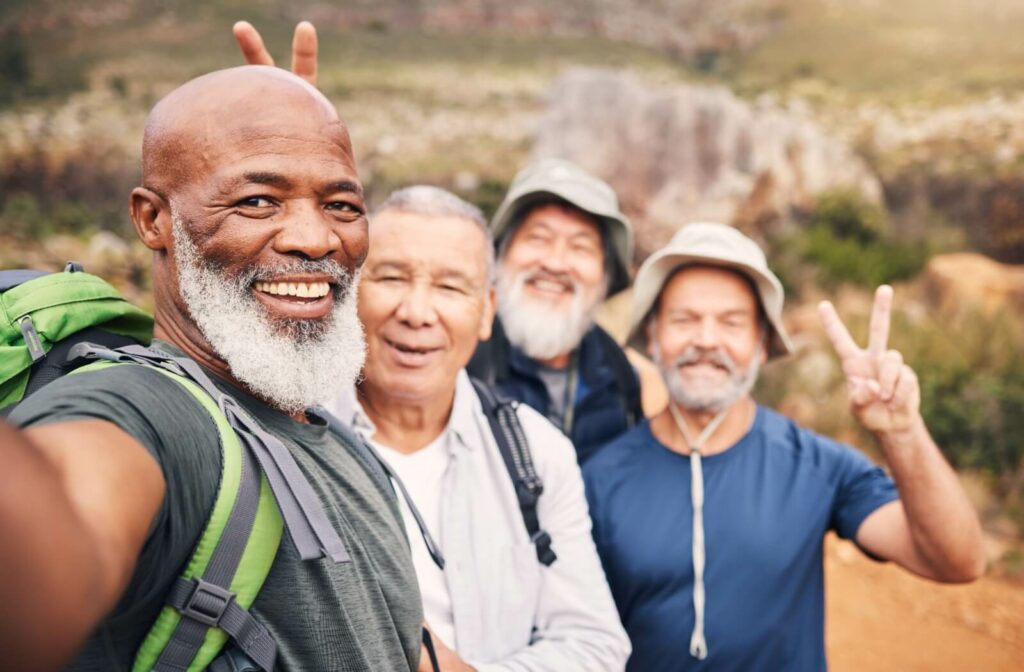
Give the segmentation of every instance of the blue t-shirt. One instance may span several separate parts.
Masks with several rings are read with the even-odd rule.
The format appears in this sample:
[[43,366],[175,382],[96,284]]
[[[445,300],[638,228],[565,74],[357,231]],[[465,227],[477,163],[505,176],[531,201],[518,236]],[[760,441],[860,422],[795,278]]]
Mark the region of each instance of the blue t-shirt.
[[709,656],[701,662],[688,654],[694,621],[693,597],[691,475],[689,458],[672,451],[656,439],[646,421],[599,451],[583,468],[595,539],[623,624],[632,640],[633,652],[626,669],[633,671],[696,670],[763,672],[825,670],[824,634],[823,537],[830,530],[852,540],[863,520],[880,506],[899,498],[893,480],[856,450],[823,437],[766,408],[758,407],[752,429],[730,450],[704,458],[706,561],[705,632]]

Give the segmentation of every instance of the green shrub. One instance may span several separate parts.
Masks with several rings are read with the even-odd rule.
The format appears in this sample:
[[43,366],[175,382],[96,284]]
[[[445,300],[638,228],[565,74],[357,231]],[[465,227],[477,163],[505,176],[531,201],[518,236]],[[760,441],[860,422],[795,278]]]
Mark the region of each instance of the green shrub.
[[34,195],[24,192],[16,192],[7,197],[0,208],[0,230],[6,233],[20,238],[41,241],[53,233],[53,227],[51,221],[45,215],[38,201]]
[[838,189],[823,193],[818,197],[816,206],[810,218],[811,228],[823,228],[829,231],[836,237],[843,240],[852,240],[863,245],[875,242],[885,233],[885,211],[879,206],[870,202],[858,193],[847,189]]
[[992,478],[999,498],[1024,528],[1024,437],[1024,321],[1006,314],[991,316],[972,311],[964,311],[956,315],[937,315],[915,323],[904,318],[896,321],[893,328],[893,347],[899,349],[921,379],[922,414],[935,440],[955,467],[983,472]]
[[28,192],[15,192],[0,202],[0,231],[24,240],[43,241],[50,236],[59,233],[79,235],[97,229],[98,215],[89,205],[76,200],[62,201],[55,204],[45,204],[35,195]]
[[882,208],[868,201],[854,191],[838,190],[820,195],[816,209],[809,216],[806,229],[786,241],[786,246],[799,250],[799,258],[817,267],[820,282],[829,288],[846,283],[872,288],[878,285],[911,278],[921,271],[930,253],[928,245],[923,243],[896,241],[886,235],[886,215]]

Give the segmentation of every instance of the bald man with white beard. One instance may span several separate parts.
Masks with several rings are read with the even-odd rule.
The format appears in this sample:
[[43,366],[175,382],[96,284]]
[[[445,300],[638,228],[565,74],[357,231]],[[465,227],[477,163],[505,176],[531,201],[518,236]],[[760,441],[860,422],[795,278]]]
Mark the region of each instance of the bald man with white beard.
[[[212,382],[221,410],[236,406],[285,452],[276,462],[295,468],[310,490],[311,511],[325,517],[312,550],[294,532],[288,508],[280,506],[291,536],[283,540],[249,612],[256,626],[248,634],[267,633],[278,654],[258,663],[267,670],[414,670],[420,664],[422,609],[405,533],[392,489],[358,454],[356,439],[328,428],[325,418],[305,409],[337,386],[354,384],[365,348],[356,312],[356,281],[368,247],[366,211],[346,126],[323,94],[298,77],[273,68],[248,66],[211,73],[183,85],[158,103],[149,117],[144,140],[142,184],[131,193],[130,212],[140,239],[152,252],[155,301],[155,351],[199,367]],[[23,401],[0,429],[0,532],[7,541],[0,556],[0,648],[9,669],[111,670],[131,668],[206,526],[223,470],[218,414],[155,367],[126,364],[64,376]],[[188,602],[179,619],[212,618]],[[158,670],[185,667],[165,649]]]

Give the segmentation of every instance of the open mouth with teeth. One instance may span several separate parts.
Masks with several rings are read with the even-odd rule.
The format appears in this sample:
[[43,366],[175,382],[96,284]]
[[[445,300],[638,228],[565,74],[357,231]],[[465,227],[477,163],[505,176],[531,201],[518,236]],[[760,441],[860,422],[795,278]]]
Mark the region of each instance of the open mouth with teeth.
[[555,279],[540,277],[535,277],[528,280],[527,285],[535,291],[542,294],[556,296],[573,295],[575,291],[574,287],[571,283]]
[[333,285],[325,281],[257,281],[252,284],[253,293],[258,299],[271,313],[281,318],[297,320],[322,319],[328,315],[334,305]]
[[698,375],[731,375],[729,368],[719,363],[706,360],[700,360],[699,361],[689,362],[681,365],[679,369]]
[[330,291],[330,284],[326,282],[269,282],[261,281],[254,283],[254,287],[257,291],[274,296],[303,299],[319,299],[327,295]]

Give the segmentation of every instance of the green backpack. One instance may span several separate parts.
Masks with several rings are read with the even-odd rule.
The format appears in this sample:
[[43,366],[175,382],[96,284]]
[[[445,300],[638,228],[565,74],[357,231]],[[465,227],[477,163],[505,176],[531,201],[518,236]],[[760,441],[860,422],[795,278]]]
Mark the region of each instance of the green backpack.
[[29,394],[65,373],[64,365],[67,351],[77,342],[88,340],[112,347],[136,343],[149,344],[154,321],[148,314],[126,301],[117,290],[100,278],[83,272],[80,265],[69,261],[64,273],[47,273],[25,270],[0,271],[0,409],[8,409]]

